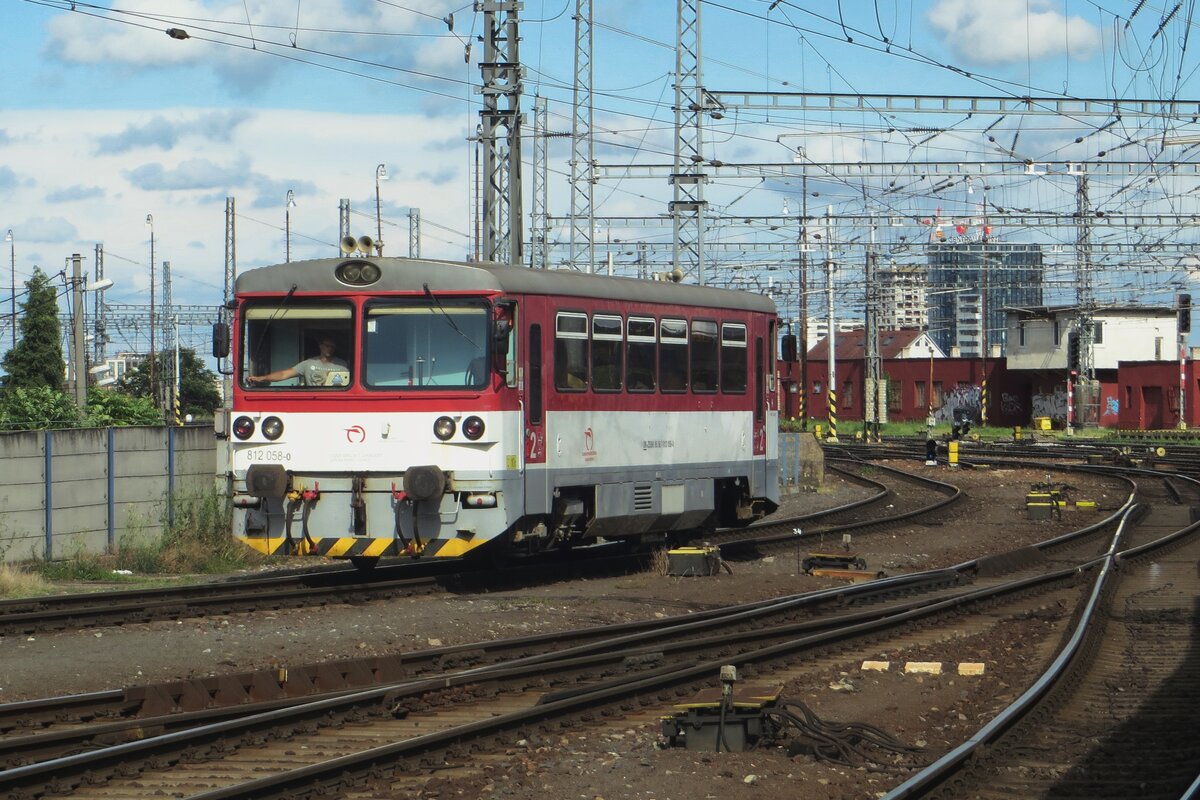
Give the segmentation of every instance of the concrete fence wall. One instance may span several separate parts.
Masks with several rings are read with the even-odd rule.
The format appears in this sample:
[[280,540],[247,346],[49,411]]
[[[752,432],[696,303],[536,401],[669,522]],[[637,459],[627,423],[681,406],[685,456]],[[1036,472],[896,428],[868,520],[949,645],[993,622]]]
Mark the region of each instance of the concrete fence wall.
[[[173,497],[205,494],[213,489],[216,470],[217,442],[210,425],[179,427],[133,427],[0,433],[0,562],[67,558],[79,552],[101,553],[117,549],[124,536],[136,535],[149,542],[159,538],[172,514]],[[820,483],[821,449],[811,434],[783,433],[780,437],[780,477],[785,488],[814,487]]]
[[207,494],[214,485],[217,443],[210,426],[185,427],[136,427],[16,432],[0,434],[0,562],[66,558],[80,551],[98,553],[117,548],[123,536],[135,533],[150,542],[160,537],[171,514],[173,496]]

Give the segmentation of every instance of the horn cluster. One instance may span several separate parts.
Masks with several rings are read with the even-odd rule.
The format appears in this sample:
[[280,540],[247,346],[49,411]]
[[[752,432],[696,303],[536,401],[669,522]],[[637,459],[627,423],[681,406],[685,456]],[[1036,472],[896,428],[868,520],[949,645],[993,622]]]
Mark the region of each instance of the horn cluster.
[[363,256],[370,256],[373,250],[379,250],[379,247],[372,237],[366,235],[356,238],[350,235],[346,235],[340,241],[340,249],[344,255],[350,255],[356,252],[360,252]]

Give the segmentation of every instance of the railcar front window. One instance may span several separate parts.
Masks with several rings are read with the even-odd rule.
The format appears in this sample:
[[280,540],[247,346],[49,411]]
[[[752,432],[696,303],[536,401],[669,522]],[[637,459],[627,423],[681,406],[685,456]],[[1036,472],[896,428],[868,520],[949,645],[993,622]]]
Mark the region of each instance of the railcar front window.
[[489,367],[487,361],[488,328],[491,317],[489,307],[481,301],[463,303],[450,300],[432,303],[423,301],[374,303],[367,306],[364,320],[363,373],[365,386],[372,389],[391,390],[482,389],[488,385]]
[[326,391],[343,390],[349,386],[356,361],[353,351],[353,311],[348,303],[290,301],[251,301],[244,308],[239,371],[241,386],[248,389],[276,390],[301,387]]

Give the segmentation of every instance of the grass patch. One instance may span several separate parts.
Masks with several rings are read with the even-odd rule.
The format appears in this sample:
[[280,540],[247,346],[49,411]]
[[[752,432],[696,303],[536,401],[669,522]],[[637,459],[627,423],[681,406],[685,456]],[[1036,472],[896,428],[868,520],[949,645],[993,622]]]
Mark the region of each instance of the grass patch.
[[116,553],[88,553],[81,544],[68,558],[51,561],[35,561],[30,568],[41,580],[56,582],[154,583],[162,581],[147,580],[147,576],[170,576],[223,573],[267,563],[268,558],[235,541],[231,534],[231,513],[226,498],[213,491],[206,494],[174,496],[173,519],[168,525],[165,503],[162,513],[163,536],[155,538],[150,532],[147,521],[132,516],[126,520],[126,533],[122,534]]
[[18,598],[52,593],[53,589],[39,573],[5,563],[0,563],[0,598]]

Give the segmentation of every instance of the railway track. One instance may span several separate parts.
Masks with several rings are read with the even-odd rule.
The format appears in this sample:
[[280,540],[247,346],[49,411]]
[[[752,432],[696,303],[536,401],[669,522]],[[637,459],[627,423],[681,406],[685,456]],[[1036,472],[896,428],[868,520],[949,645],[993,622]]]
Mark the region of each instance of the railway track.
[[[609,554],[602,550],[551,552],[507,561],[504,570],[495,570],[494,564],[453,560],[389,562],[378,565],[369,575],[347,566],[173,587],[45,596],[0,601],[0,635],[23,634],[223,614],[255,612],[336,603],[351,603],[461,589],[482,590],[574,577],[615,574],[642,567],[650,555],[613,547]],[[875,493],[861,500],[772,523],[772,528],[833,518],[878,502],[890,496],[887,486],[841,469],[847,479],[873,487]],[[752,536],[753,527],[737,532],[742,536]]]
[[1200,669],[1194,656],[1200,582],[1196,569],[1200,547],[1190,513],[1184,527],[1171,532],[1182,520],[1158,507],[1141,507],[1147,516],[1134,529],[1143,543],[1130,547],[1115,538],[1072,636],[1050,667],[1026,692],[969,740],[889,793],[886,800],[914,797],[975,798],[1136,798],[1172,800],[1195,796],[1200,765],[1200,744],[1194,734],[1196,701],[1200,693]]
[[[136,787],[175,796],[216,797],[289,796],[327,784],[342,792],[345,784],[329,774],[351,770],[350,761],[363,762],[364,774],[409,776],[419,782],[429,769],[466,758],[461,743],[467,737],[483,737],[476,746],[486,748],[538,725],[555,726],[556,715],[624,716],[652,713],[654,709],[711,678],[716,664],[711,655],[785,675],[798,649],[808,651],[801,664],[823,640],[834,650],[849,637],[869,635],[863,626],[888,627],[907,615],[929,619],[963,613],[957,610],[971,603],[995,604],[1004,592],[1017,596],[1030,592],[1033,578],[966,580],[981,570],[978,563],[932,576],[904,576],[889,588],[887,580],[870,585],[874,600],[863,585],[821,593],[843,607],[841,617],[822,620],[812,607],[804,612],[810,619],[765,621],[764,616],[782,611],[777,605],[761,604],[735,613],[760,618],[749,627],[696,640],[696,631],[703,623],[710,632],[733,625],[717,616],[703,622],[690,615],[687,630],[645,630],[629,634],[636,642],[608,639],[507,664],[387,687],[383,699],[367,699],[371,712],[360,708],[336,719],[332,709],[349,697],[334,697],[301,704],[307,720],[274,734],[255,733],[250,739],[287,736],[287,741],[260,745],[267,750],[255,756],[239,747],[236,764],[215,768],[208,763],[139,772]],[[249,773],[264,769],[279,770],[282,764],[293,769],[275,777],[215,789],[216,774]],[[69,764],[61,760],[7,771],[10,779],[39,768],[55,777],[55,789],[69,788]],[[1037,579],[1070,593],[1080,574],[1078,564]],[[165,743],[148,740],[108,754],[129,771],[133,748],[159,748]],[[118,782],[92,792],[80,783],[73,791],[76,797],[124,795],[126,784]],[[299,766],[301,756],[319,752],[335,759],[333,767],[312,761]],[[195,757],[206,751],[204,744],[171,743],[177,750]],[[180,765],[187,757],[158,751],[148,759]],[[229,728],[216,731],[222,749],[237,737]],[[398,742],[362,751],[363,740]],[[918,600],[911,597],[923,580],[931,580]],[[91,765],[86,771],[93,779],[105,770]],[[793,598],[781,602],[813,603],[815,598]],[[844,613],[847,601],[854,605],[853,620]],[[1075,539],[1095,538],[1096,531],[1085,531]],[[555,690],[564,684],[587,689]],[[40,789],[25,787],[20,789],[36,796]],[[1063,548],[1063,541],[1054,541],[1047,548]],[[254,725],[241,719],[229,725]],[[468,706],[454,702],[470,696]],[[1091,552],[1080,556],[1094,562]]]

